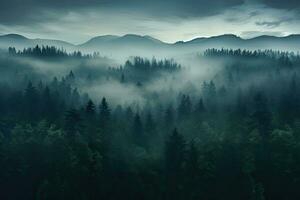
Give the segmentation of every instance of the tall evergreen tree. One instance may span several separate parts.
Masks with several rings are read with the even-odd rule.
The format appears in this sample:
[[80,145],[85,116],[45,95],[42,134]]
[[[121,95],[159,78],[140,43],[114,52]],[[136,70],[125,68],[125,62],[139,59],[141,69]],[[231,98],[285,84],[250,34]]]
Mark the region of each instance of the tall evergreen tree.
[[194,142],[192,141],[189,145],[186,155],[185,174],[185,195],[186,199],[191,199],[189,200],[195,199],[199,199],[201,198],[203,194],[201,194],[203,185],[201,185],[201,176],[200,159],[200,155],[198,150]]
[[263,95],[262,93],[257,93],[254,98],[254,110],[253,117],[256,123],[256,125],[263,139],[267,139],[268,135],[269,137],[271,126],[271,117],[272,117],[267,104],[267,100]]
[[80,115],[78,111],[75,109],[71,109],[67,111],[65,115],[65,128],[67,135],[68,138],[73,138],[76,134],[80,132],[82,128],[82,123],[81,125],[82,120]]
[[151,113],[150,112],[146,115],[145,130],[148,134],[150,134],[149,136],[151,137],[152,134],[152,137],[156,129],[156,125],[153,118]]
[[100,120],[102,125],[106,125],[110,119],[111,111],[108,104],[106,100],[106,98],[103,98],[101,103],[99,107]]
[[199,115],[199,114],[203,114],[205,111],[206,110],[204,105],[203,100],[201,97],[200,99],[196,105],[195,109],[195,113]]
[[174,109],[173,108],[171,104],[166,110],[164,116],[164,120],[165,126],[168,132],[171,129],[173,129],[175,117]]
[[31,81],[30,80],[25,90],[25,96],[24,94],[25,100],[25,106],[24,104],[25,109],[25,113],[29,120],[35,120],[38,115],[39,96],[37,91],[36,89],[33,85]]
[[183,95],[181,98],[181,100],[178,107],[178,118],[181,119],[185,119],[183,118],[188,117],[192,110],[192,106],[190,98],[188,95]]
[[95,105],[92,100],[89,100],[85,108],[85,112],[87,116],[92,117],[96,114]]
[[186,142],[183,136],[177,132],[176,128],[171,135],[169,137],[166,142],[165,147],[165,162],[166,186],[166,198],[169,199],[183,199],[183,194],[182,187],[183,189],[184,171],[184,165],[186,154]]
[[144,128],[139,114],[137,113],[134,118],[133,126],[133,130],[132,131],[133,135],[132,135],[134,143],[137,145],[144,147],[146,143],[146,139],[144,133]]

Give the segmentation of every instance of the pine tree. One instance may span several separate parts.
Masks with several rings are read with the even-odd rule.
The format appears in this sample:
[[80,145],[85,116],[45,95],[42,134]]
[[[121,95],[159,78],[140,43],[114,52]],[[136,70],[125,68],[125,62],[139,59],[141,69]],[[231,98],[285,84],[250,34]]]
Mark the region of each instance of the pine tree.
[[46,86],[43,91],[42,93],[41,100],[41,108],[42,114],[45,116],[49,116],[52,120],[53,115],[55,112],[54,103],[51,96],[50,90],[48,86]]
[[178,115],[179,119],[185,119],[183,118],[188,117],[191,112],[192,108],[192,106],[190,98],[188,95],[183,95],[179,104],[178,109]]
[[9,47],[9,55],[12,55],[13,56],[17,54],[17,52],[15,48],[16,47]]
[[85,109],[85,113],[90,117],[93,117],[94,116],[96,112],[95,109],[95,105],[92,100],[89,100],[87,104]]
[[38,116],[38,108],[39,102],[38,104],[39,98],[38,93],[36,89],[33,85],[31,81],[30,80],[25,90],[25,96],[24,94],[25,100],[25,109],[26,113],[25,114],[27,115],[28,119],[33,120]]
[[74,109],[71,109],[67,111],[65,115],[65,128],[67,136],[67,137],[71,138],[75,136],[78,133],[76,132],[80,132],[81,128],[82,128],[81,123],[82,120],[80,115],[78,111]]
[[184,165],[186,153],[186,143],[184,137],[177,132],[177,129],[174,129],[173,133],[170,135],[166,142],[165,147],[165,163],[166,185],[167,189],[166,194],[166,198],[169,199],[181,199],[183,198],[183,194],[182,187],[183,189],[184,169]]
[[125,83],[125,77],[124,73],[122,73],[120,81],[121,83]]
[[[102,151],[104,152],[108,152],[111,145],[113,134],[113,133],[111,130],[112,127],[110,123],[111,113],[109,106],[106,100],[106,98],[103,98],[99,107],[99,128],[99,134],[101,138],[102,146]],[[105,155],[107,154],[105,153],[104,153]]]
[[173,128],[174,124],[174,110],[171,104],[166,110],[165,113],[164,120],[167,131],[168,131]]
[[107,126],[110,119],[111,112],[108,104],[106,100],[106,98],[103,98],[101,103],[99,107],[100,120],[100,124],[102,128],[105,128]]
[[200,199],[201,197],[201,192],[200,183],[201,177],[200,164],[200,160],[199,152],[194,142],[192,141],[189,145],[189,147],[186,154],[185,175],[185,198],[188,199]]
[[139,114],[137,113],[134,118],[133,126],[133,130],[132,131],[133,135],[132,135],[134,143],[137,145],[141,146],[145,146],[146,140],[144,133],[144,128]]
[[75,81],[75,76],[72,70],[71,70],[69,74],[67,75],[65,79],[67,84],[69,84],[74,85]]
[[180,134],[178,133],[177,129],[174,129],[173,133],[170,136],[166,142],[165,152],[166,166],[166,170],[170,172],[171,173],[175,173],[175,171],[181,171],[183,168],[183,164],[185,159],[186,147],[186,143],[184,137]]
[[77,108],[78,108],[78,107],[80,104],[80,95],[76,87],[72,92],[71,101],[71,106]]
[[147,133],[152,135],[155,131],[156,127],[156,126],[151,113],[149,112],[146,117],[145,130]]
[[200,99],[196,105],[195,109],[195,113],[198,114],[203,114],[205,111],[205,107],[203,101],[203,100],[201,97]]
[[267,100],[261,93],[257,93],[254,98],[254,110],[253,117],[256,123],[257,124],[255,124],[263,139],[266,140],[270,133],[271,123],[271,112],[270,112],[267,104]]

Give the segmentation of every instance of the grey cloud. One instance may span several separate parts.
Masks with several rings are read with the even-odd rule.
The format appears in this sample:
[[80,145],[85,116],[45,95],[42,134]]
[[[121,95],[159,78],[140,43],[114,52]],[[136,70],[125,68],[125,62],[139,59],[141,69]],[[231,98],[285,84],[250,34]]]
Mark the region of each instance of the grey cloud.
[[253,11],[249,13],[249,17],[254,17],[260,15],[258,14],[262,14],[258,11]]
[[270,28],[274,28],[280,26],[282,23],[282,21],[264,21],[260,22],[256,22],[255,24],[259,26],[265,26]]
[[[210,1],[204,0],[154,0],[150,1],[134,0],[11,0],[7,1],[0,1],[0,24],[23,24],[27,22],[33,23],[45,20],[52,20],[54,16],[59,16],[71,11],[76,12],[83,9],[89,9],[101,12],[101,10],[113,10],[112,14],[115,14],[120,11],[124,11],[133,13],[142,13],[154,17],[161,17],[165,16],[169,17],[171,16],[183,18],[207,16],[217,14],[230,7],[240,5],[244,3],[244,0],[214,0]],[[55,15],[51,15],[53,12]]]
[[17,25],[27,23],[31,23],[31,24],[36,22],[54,20],[59,17],[63,14],[72,10],[80,8],[84,8],[90,5],[94,5],[98,2],[99,3],[103,1],[99,0],[73,0],[75,1],[69,0],[10,0],[6,1],[0,1],[0,24],[15,24]]
[[268,6],[273,8],[282,9],[286,9],[293,10],[297,9],[300,10],[300,1],[298,0],[261,0],[262,2],[263,3]]
[[264,26],[270,28],[274,28],[278,27],[282,24],[288,22],[290,22],[294,20],[293,18],[284,18],[279,20],[273,21],[259,21],[254,23],[258,26]]
[[[149,1],[143,0],[2,0],[0,3],[0,24],[12,25],[30,23],[54,20],[69,12],[75,12],[86,9],[100,12],[103,10],[111,10],[112,15],[116,14],[121,11],[125,11],[133,15],[141,13],[153,18],[170,17],[175,17],[184,18],[209,16],[218,14],[229,8],[236,6],[242,5],[246,2],[259,2],[264,4],[269,7],[281,9],[300,9],[300,0],[233,0],[165,0],[153,0]],[[249,15],[255,16],[259,14],[254,11]]]

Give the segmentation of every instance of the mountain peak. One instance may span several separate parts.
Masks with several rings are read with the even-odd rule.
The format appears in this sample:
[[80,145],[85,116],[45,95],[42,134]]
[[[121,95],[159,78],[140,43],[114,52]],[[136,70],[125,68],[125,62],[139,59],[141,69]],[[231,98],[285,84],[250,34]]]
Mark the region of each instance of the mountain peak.
[[292,34],[285,37],[286,38],[300,38],[300,34]]
[[137,37],[138,38],[143,37],[143,36],[135,34],[126,34],[122,37]]
[[170,44],[159,40],[149,35],[127,34],[122,36],[110,35],[97,36],[80,45],[73,45],[64,41],[44,39],[30,39],[18,34],[8,34],[4,35],[0,35],[0,48],[6,49],[10,46],[14,46],[18,48],[31,47],[37,45],[50,45],[74,49],[78,48],[81,49],[85,48],[90,51],[101,51],[105,52],[106,50],[121,51],[126,51],[130,49],[144,49],[153,51],[153,49],[165,50],[170,49],[173,45],[177,48],[181,48],[186,49],[190,48],[194,51],[198,51],[202,48],[237,48],[262,49],[266,48],[287,50],[294,51],[298,51],[299,49],[298,45],[300,40],[300,34],[296,34],[285,36],[276,36],[264,35],[248,39],[244,39],[234,34],[225,34],[217,36],[207,37],[200,37],[187,41],[180,41]]
[[213,41],[232,41],[241,40],[243,39],[237,36],[238,35],[230,34],[223,34],[225,35],[221,35],[209,37],[199,37],[186,42],[182,42],[176,43],[174,44],[184,44],[188,43],[192,44],[196,44],[204,42]]
[[154,41],[161,41],[157,39],[148,35],[143,35],[145,36],[134,34],[127,34],[123,36],[120,38],[125,38],[140,39],[146,39]]
[[234,39],[242,39],[240,37],[234,34],[225,34],[221,35],[210,37],[211,39],[215,38],[213,39],[217,38],[221,38]]
[[163,42],[157,39],[147,35],[142,36],[142,35],[131,34],[127,34],[123,36],[118,38],[116,41],[123,42],[128,43],[126,42],[133,43],[142,43],[146,44],[145,43],[149,44],[153,43],[151,44],[164,44]]
[[98,40],[105,41],[109,41],[120,37],[113,35],[104,35],[102,36],[97,36],[90,39],[89,41],[94,41]]
[[145,36],[134,34],[127,34],[123,36],[120,38],[125,39],[132,39],[137,40],[135,39],[142,40],[146,40],[144,39],[148,40],[155,41],[160,41],[150,36],[146,35]]
[[5,35],[0,36],[0,37],[14,39],[22,40],[26,40],[29,39],[21,35],[17,34],[7,34]]

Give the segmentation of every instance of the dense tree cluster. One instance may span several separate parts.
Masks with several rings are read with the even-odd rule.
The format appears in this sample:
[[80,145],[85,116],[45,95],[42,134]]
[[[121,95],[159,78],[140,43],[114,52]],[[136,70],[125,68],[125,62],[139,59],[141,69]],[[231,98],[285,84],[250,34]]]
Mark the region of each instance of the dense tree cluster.
[[173,59],[169,60],[168,59],[162,60],[156,60],[154,57],[151,61],[146,58],[137,57],[133,57],[132,60],[130,60],[126,61],[124,68],[127,69],[131,69],[148,71],[155,70],[174,71],[179,70],[181,67],[181,65],[176,63]]
[[[201,82],[201,86],[194,89],[174,91],[177,98],[157,102],[154,97],[144,104],[112,104],[109,96],[99,99],[93,99],[76,89],[81,80],[71,71],[66,77],[43,82],[28,80],[25,86],[9,87],[4,83],[0,83],[0,186],[0,199],[70,199],[74,200],[97,199],[159,199],[164,200],[227,199],[266,200],[299,199],[300,133],[300,84],[298,79],[300,66],[291,58],[292,66],[287,68],[280,60],[274,60],[275,66],[262,69],[259,62],[244,61],[241,67],[241,56],[237,56],[212,78]],[[262,60],[265,65],[269,63]]]
[[1,90],[2,94],[0,98],[1,106],[1,114],[3,117],[6,116],[11,120],[33,122],[41,119],[46,116],[50,118],[47,119],[55,122],[66,109],[72,107],[77,108],[81,104],[87,102],[89,96],[86,94],[80,96],[78,89],[74,85],[75,76],[72,71],[68,75],[59,80],[58,78],[54,77],[52,81],[48,83],[42,81],[38,81],[34,83],[31,80],[26,83],[26,80],[20,82],[27,85],[25,88],[15,88],[9,85],[3,84],[1,86]]
[[300,55],[293,52],[274,51],[272,50],[256,50],[254,51],[238,49],[235,50],[231,49],[216,49],[212,48],[214,49],[207,49],[203,54],[204,56],[215,57],[231,57],[247,59],[251,58],[253,59],[278,60],[283,64],[287,66],[291,66],[293,61],[293,63],[300,63]]
[[165,73],[171,74],[174,73],[181,71],[182,67],[181,65],[176,62],[172,59],[157,60],[156,58],[152,58],[151,62],[149,59],[140,57],[133,57],[125,62],[124,66],[120,66],[119,68],[109,68],[110,74],[112,76],[117,77],[121,77],[119,78],[121,82],[121,83],[132,82],[134,82],[138,84],[136,85],[142,86],[144,81],[145,82],[151,80],[160,78],[165,75]]
[[75,51],[71,53],[68,53],[66,50],[57,48],[54,46],[40,46],[38,45],[32,48],[30,46],[29,48],[25,48],[21,51],[22,50],[16,50],[16,48],[14,47],[9,47],[8,51],[9,55],[14,56],[34,57],[37,58],[66,58],[70,57],[75,58],[92,58],[99,57],[99,53],[95,53],[91,55],[90,54],[86,54],[86,55],[79,51]]

